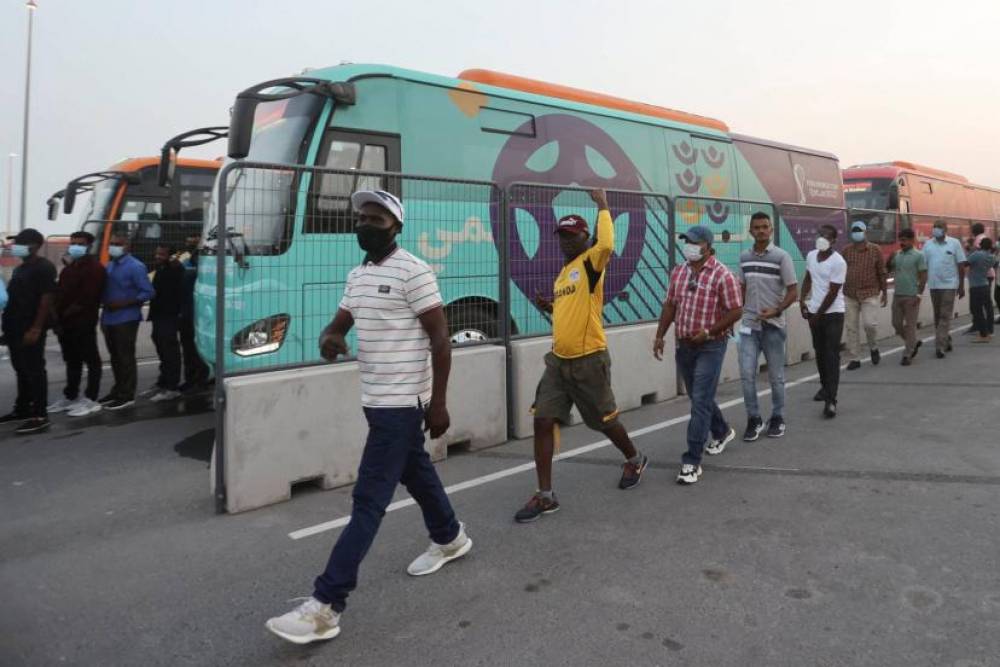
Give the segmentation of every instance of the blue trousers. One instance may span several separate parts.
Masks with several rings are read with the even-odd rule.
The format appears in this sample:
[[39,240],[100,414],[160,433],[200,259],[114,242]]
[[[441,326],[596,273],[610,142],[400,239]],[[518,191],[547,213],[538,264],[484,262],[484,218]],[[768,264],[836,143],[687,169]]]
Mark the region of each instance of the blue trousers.
[[756,384],[759,366],[759,358],[762,351],[767,364],[771,390],[772,406],[772,416],[782,416],[785,399],[784,377],[786,333],[784,329],[771,325],[763,324],[760,330],[753,330],[748,334],[740,334],[739,343],[739,361],[745,406],[749,417],[761,417]]
[[716,438],[723,438],[730,428],[715,400],[716,393],[728,339],[721,340],[708,342],[700,346],[680,344],[675,355],[678,371],[681,375],[691,403],[691,418],[688,424],[687,435],[688,451],[681,457],[684,464],[700,465],[704,449],[710,434]]
[[423,422],[424,412],[420,407],[407,408],[364,408],[369,431],[353,493],[353,507],[350,520],[334,546],[324,572],[314,582],[314,597],[340,613],[346,606],[346,598],[356,587],[359,567],[374,539],[398,483],[402,483],[421,508],[425,524],[433,541],[439,544],[447,544],[458,536],[460,528],[451,505],[429,456],[424,448]]

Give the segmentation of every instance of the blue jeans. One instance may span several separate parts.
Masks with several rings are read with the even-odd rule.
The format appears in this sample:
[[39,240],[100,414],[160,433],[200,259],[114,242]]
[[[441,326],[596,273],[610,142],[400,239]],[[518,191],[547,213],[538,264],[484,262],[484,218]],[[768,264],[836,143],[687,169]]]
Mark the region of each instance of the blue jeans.
[[763,352],[767,365],[772,397],[772,416],[783,416],[783,409],[785,401],[784,378],[786,334],[784,329],[772,325],[762,324],[761,330],[753,330],[748,334],[741,334],[739,341],[739,362],[745,406],[749,417],[761,417],[756,383],[759,366],[759,355]]
[[691,416],[687,431],[688,451],[681,457],[684,464],[700,465],[704,449],[710,433],[714,438],[722,438],[730,430],[715,400],[716,393],[728,339],[708,342],[700,346],[679,345],[675,355],[678,371],[681,375],[691,403]]
[[439,544],[447,544],[457,537],[460,529],[447,495],[424,447],[423,422],[424,410],[414,408],[365,408],[364,412],[369,425],[369,432],[353,493],[353,506],[351,518],[332,550],[325,571],[314,582],[314,598],[330,605],[338,612],[344,611],[348,594],[356,588],[359,567],[373,541],[398,483],[402,483],[421,508],[425,524],[433,541]]

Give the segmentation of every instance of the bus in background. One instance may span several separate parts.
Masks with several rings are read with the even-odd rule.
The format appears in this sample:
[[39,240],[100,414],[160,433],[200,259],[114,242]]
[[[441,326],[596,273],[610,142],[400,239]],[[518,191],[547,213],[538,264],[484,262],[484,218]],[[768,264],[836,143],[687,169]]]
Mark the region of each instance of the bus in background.
[[[343,65],[256,85],[237,96],[229,133],[229,160],[347,170],[348,174],[313,174],[293,168],[239,167],[216,189],[206,226],[196,293],[198,344],[203,358],[214,359],[216,250],[224,247],[226,292],[224,341],[226,372],[319,360],[316,341],[340,299],[348,270],[363,259],[354,237],[349,198],[355,189],[385,189],[401,196],[408,214],[400,242],[436,270],[453,335],[477,334],[480,340],[495,337],[501,327],[499,284],[500,239],[508,233],[510,330],[531,335],[549,332],[549,322],[531,302],[536,292],[548,293],[561,261],[548,233],[560,215],[586,208],[567,184],[624,192],[658,193],[639,211],[611,203],[616,223],[616,258],[606,279],[605,320],[610,325],[656,320],[665,291],[675,242],[669,236],[663,194],[677,201],[676,230],[703,223],[716,230],[718,258],[731,266],[752,241],[747,232],[750,215],[759,208],[769,212],[780,229],[779,237],[801,268],[819,225],[830,220],[829,211],[779,220],[776,206],[787,201],[818,208],[843,206],[840,167],[834,155],[734,134],[719,120],[567,87],[484,70],[468,70],[454,79],[380,65]],[[519,188],[530,201],[510,195],[505,216],[487,193],[478,204],[460,201],[460,194],[427,195],[428,185],[406,177],[414,174],[491,183],[508,190]],[[218,194],[224,189],[226,242],[219,244]],[[543,184],[535,189],[515,183]]]
[[[104,264],[108,261],[107,243],[114,234],[123,234],[130,239],[133,254],[150,266],[156,245],[163,243],[182,245],[187,235],[200,234],[215,177],[221,165],[221,159],[209,160],[178,157],[181,149],[202,145],[226,137],[227,127],[209,127],[190,131],[172,138],[165,143],[159,157],[130,158],[113,165],[108,170],[79,176],[48,199],[48,218],[55,221],[61,207],[63,213],[72,215],[78,196],[90,192],[90,198],[79,212],[80,228],[93,234],[97,240],[94,249]],[[169,227],[158,223],[169,222]]]
[[964,176],[904,161],[851,166],[843,171],[844,193],[848,208],[891,211],[897,215],[879,216],[872,214],[861,214],[857,217],[872,219],[876,224],[869,224],[869,239],[883,245],[884,254],[889,255],[897,248],[897,235],[900,228],[913,228],[920,243],[930,237],[934,221],[940,217],[947,222],[949,235],[964,241],[970,236],[972,222],[982,222],[987,234],[996,241],[1000,225],[1000,190],[973,184]]

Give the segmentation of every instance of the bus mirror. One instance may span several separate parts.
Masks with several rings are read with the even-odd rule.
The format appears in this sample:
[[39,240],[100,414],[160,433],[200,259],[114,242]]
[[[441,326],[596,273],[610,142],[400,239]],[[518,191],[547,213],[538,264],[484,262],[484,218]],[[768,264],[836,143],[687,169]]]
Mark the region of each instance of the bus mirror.
[[158,186],[162,188],[166,187],[172,183],[175,171],[177,155],[175,150],[169,146],[164,146],[161,152],[161,156],[157,175],[158,179]]
[[245,158],[249,153],[252,136],[255,112],[259,100],[252,97],[238,96],[232,110],[228,139],[228,148],[227,153],[230,158],[237,159]]
[[47,213],[48,220],[53,221],[57,219],[59,211],[59,204],[58,199],[55,195],[47,200],[48,214]]
[[66,188],[63,200],[63,210],[64,214],[71,214],[74,207],[77,191],[75,183],[72,183]]

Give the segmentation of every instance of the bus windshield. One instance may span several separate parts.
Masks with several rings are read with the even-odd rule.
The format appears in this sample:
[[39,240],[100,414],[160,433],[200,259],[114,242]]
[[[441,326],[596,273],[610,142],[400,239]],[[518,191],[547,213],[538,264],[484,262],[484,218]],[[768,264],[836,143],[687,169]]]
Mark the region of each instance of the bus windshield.
[[[235,242],[243,253],[250,255],[270,255],[282,253],[288,246],[294,201],[292,190],[294,171],[244,169],[229,174],[226,190],[226,214],[228,231],[239,240]],[[300,159],[299,153],[307,131],[325,100],[317,95],[305,94],[295,97],[258,104],[255,114],[253,134],[247,161],[287,164],[297,164]],[[216,238],[218,205],[213,201],[206,219],[204,239],[209,240]]]
[[111,214],[110,208],[120,182],[119,178],[110,178],[96,183],[86,206],[81,208],[80,217],[81,229],[86,222],[93,220],[107,220]]
[[878,210],[887,210],[889,201],[889,189],[893,179],[879,178],[871,179],[853,179],[845,180],[843,186],[847,207],[852,208]]

